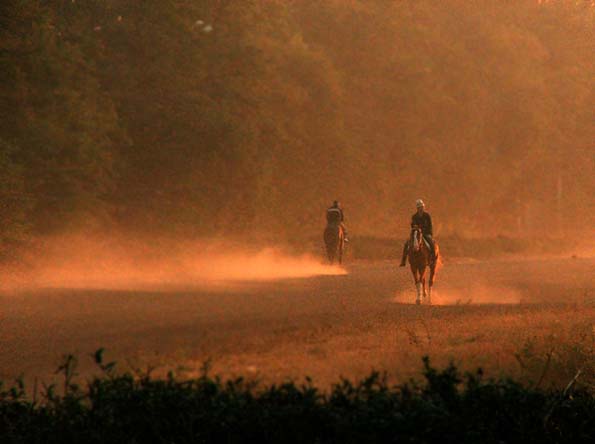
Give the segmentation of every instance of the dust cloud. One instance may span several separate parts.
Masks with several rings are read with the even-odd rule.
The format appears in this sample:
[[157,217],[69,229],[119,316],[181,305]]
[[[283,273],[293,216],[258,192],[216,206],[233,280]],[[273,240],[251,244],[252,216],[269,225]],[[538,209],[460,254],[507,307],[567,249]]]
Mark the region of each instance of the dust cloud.
[[111,238],[87,238],[83,236],[69,236],[40,241],[33,252],[29,252],[15,265],[3,267],[0,271],[0,291],[14,291],[45,288],[105,289],[122,290],[166,290],[197,287],[215,288],[248,281],[262,281],[293,278],[304,278],[322,275],[337,275],[348,274],[343,268],[324,264],[321,259],[308,255],[296,255],[288,253],[279,247],[256,248],[235,245],[219,240],[205,240],[188,242],[172,241],[153,241]]
[[521,292],[515,289],[511,288],[493,286],[482,284],[474,284],[464,289],[443,289],[433,290],[432,297],[432,304],[437,305],[475,304],[518,304],[522,302],[522,296]]
[[[523,301],[522,294],[519,290],[503,286],[491,285],[477,282],[479,283],[470,283],[466,286],[462,288],[450,287],[444,287],[440,285],[432,290],[431,301],[432,305],[457,305],[480,304],[518,304]],[[412,290],[408,291],[401,291],[396,293],[394,301],[400,303],[415,303],[415,287],[412,286]]]

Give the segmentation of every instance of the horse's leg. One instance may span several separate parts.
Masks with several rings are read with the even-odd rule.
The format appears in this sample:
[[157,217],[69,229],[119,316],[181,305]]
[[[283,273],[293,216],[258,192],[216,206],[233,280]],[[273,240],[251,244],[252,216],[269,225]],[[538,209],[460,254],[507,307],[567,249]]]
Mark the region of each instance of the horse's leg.
[[428,300],[430,304],[431,302],[431,298],[432,288],[434,284],[436,271],[438,262],[440,257],[440,253],[438,244],[436,243],[434,244],[435,254],[435,259],[430,267],[429,286]]
[[422,283],[418,281],[416,284],[416,303],[418,306],[421,302],[421,299]]
[[338,253],[339,257],[338,260],[339,264],[342,264],[343,250],[344,243],[343,240],[343,236],[341,236],[339,237],[338,246]]
[[327,257],[329,263],[332,263],[331,251],[329,243],[328,234],[328,226],[323,233],[323,238],[325,250]]
[[432,288],[434,283],[434,279],[436,268],[436,261],[434,261],[434,262],[430,269],[429,283],[428,296],[428,302],[431,303],[431,298]]
[[[424,253],[424,259],[422,279],[423,284],[424,300],[425,302],[430,303],[431,294],[432,278],[432,268],[431,253],[428,248],[424,242],[422,245]],[[429,267],[430,271],[430,276],[428,289],[426,286],[426,274]]]
[[429,283],[428,290],[427,300],[428,304],[431,304],[431,298],[433,282],[434,268],[433,266],[430,271]]
[[421,293],[421,283],[419,279],[419,271],[415,264],[415,263],[410,260],[410,264],[411,270],[413,275],[416,288],[416,304],[420,305]]
[[420,268],[420,274],[419,278],[423,301],[425,301],[427,295],[426,290],[426,279],[425,275],[426,271],[426,267],[422,265]]
[[334,262],[334,248],[330,245],[327,244],[327,254],[329,262],[332,265]]
[[429,285],[431,286],[433,285],[434,275],[435,274],[437,258],[434,258],[436,259],[428,263],[429,273]]

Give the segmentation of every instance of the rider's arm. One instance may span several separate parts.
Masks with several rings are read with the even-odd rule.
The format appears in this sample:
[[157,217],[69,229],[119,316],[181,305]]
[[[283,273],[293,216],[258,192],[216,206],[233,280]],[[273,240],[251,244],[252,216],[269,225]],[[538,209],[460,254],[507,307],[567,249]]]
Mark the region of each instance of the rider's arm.
[[428,227],[428,232],[427,234],[431,235],[429,236],[433,236],[433,232],[431,216],[427,213]]

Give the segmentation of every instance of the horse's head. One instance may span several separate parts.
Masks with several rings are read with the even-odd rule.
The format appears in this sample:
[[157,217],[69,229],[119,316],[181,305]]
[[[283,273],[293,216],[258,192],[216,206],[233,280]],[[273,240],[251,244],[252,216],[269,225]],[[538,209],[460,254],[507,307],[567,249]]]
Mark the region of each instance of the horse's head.
[[422,232],[421,228],[417,225],[412,225],[411,227],[410,240],[410,244],[413,251],[418,251],[421,249],[422,241]]

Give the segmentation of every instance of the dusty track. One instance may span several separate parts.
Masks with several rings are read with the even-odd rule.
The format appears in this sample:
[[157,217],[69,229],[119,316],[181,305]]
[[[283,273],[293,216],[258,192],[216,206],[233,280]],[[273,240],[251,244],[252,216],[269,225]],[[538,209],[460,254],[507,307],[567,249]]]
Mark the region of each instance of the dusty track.
[[[358,377],[368,373],[371,368],[385,369],[398,380],[414,376],[420,367],[420,356],[430,354],[439,365],[453,359],[466,368],[485,366],[491,374],[527,372],[513,355],[531,344],[535,360],[549,349],[571,346],[576,339],[587,350],[595,332],[595,259],[562,259],[506,260],[487,262],[448,262],[439,273],[433,307],[413,306],[414,291],[408,269],[396,269],[393,263],[355,263],[347,266],[348,275],[233,284],[204,289],[179,289],[159,292],[50,289],[0,295],[0,379],[9,380],[23,373],[29,383],[33,378],[50,379],[63,354],[72,353],[80,357],[80,375],[87,375],[93,368],[89,354],[101,346],[107,348],[107,357],[127,366],[159,365],[162,370],[173,368],[185,376],[194,376],[205,360],[211,359],[214,371],[226,375],[252,375],[268,381],[312,375],[317,383],[325,384],[337,380],[338,376]],[[569,374],[582,362],[566,368]]]

